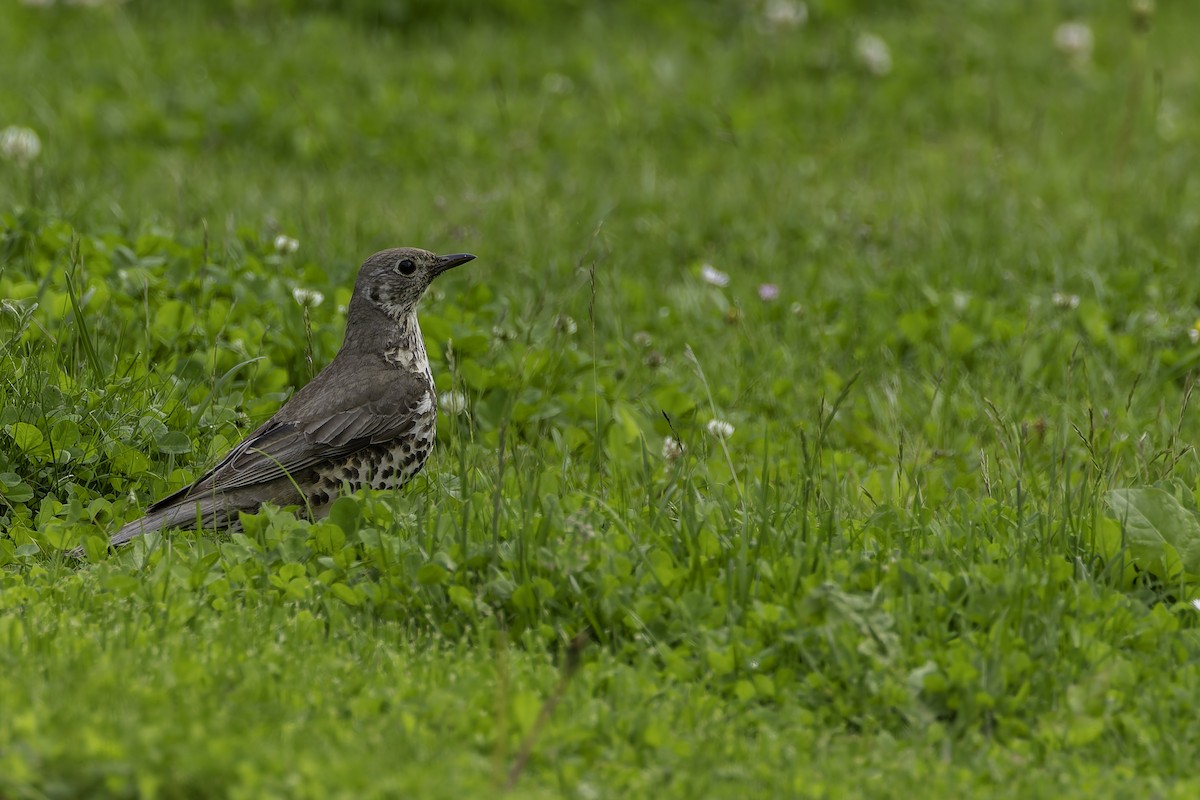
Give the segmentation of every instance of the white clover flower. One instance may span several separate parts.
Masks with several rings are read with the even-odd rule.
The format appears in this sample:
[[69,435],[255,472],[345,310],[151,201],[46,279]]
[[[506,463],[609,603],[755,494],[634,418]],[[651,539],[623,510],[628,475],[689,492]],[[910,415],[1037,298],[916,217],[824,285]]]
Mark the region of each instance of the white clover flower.
[[1198,319],[1188,331],[1188,337],[1192,344],[1200,344],[1200,319]]
[[765,302],[773,301],[779,297],[780,291],[777,285],[769,283],[762,283],[758,289],[758,295],[761,300]]
[[1191,605],[1198,611],[1200,611],[1200,598],[1191,600]]
[[290,254],[295,252],[299,249],[299,244],[298,240],[282,234],[276,237],[274,241],[274,246],[277,253],[282,254]]
[[702,264],[701,271],[701,276],[703,280],[711,285],[719,287],[724,287],[728,285],[730,281],[729,275],[715,268],[710,264]]
[[1173,142],[1179,138],[1182,128],[1180,122],[1181,116],[1178,107],[1169,101],[1164,101],[1159,104],[1158,113],[1156,117],[1156,129],[1160,138],[1168,142]]
[[868,71],[877,76],[885,76],[891,72],[893,64],[889,46],[881,37],[871,33],[861,33],[857,39],[855,45],[855,52],[858,59]]
[[686,449],[684,445],[672,436],[666,436],[663,441],[662,448],[662,454],[663,458],[669,461],[674,461],[681,457],[684,453]]
[[573,318],[567,315],[561,314],[556,319],[555,326],[558,331],[571,336],[577,332],[577,324]]
[[773,29],[783,29],[799,27],[805,24],[808,18],[808,9],[804,2],[794,2],[790,0],[769,0],[763,12],[763,16],[767,26]]
[[1073,294],[1068,294],[1060,292],[1054,292],[1051,299],[1054,305],[1061,309],[1072,310],[1078,307],[1080,303],[1080,296]]
[[652,345],[653,341],[652,335],[648,332],[643,330],[639,330],[632,335],[632,340],[635,345],[644,349],[649,347]]
[[1083,22],[1063,22],[1055,29],[1054,36],[1055,47],[1075,63],[1082,64],[1090,60],[1094,46],[1094,38],[1091,28]]
[[450,391],[439,396],[438,405],[449,414],[454,415],[463,414],[467,407],[467,399],[463,393],[456,391]]
[[314,308],[320,305],[324,299],[324,294],[318,291],[297,287],[292,289],[292,295],[296,302],[303,307],[308,308]]
[[543,76],[542,87],[545,91],[551,94],[567,94],[573,91],[574,85],[572,80],[567,76],[560,73],[551,72]]
[[22,164],[28,163],[37,158],[41,151],[41,142],[36,132],[29,128],[15,125],[5,128],[0,134],[0,153],[5,159]]
[[733,434],[735,430],[734,426],[726,420],[714,419],[707,423],[707,429],[708,433],[716,438],[724,440],[730,438]]

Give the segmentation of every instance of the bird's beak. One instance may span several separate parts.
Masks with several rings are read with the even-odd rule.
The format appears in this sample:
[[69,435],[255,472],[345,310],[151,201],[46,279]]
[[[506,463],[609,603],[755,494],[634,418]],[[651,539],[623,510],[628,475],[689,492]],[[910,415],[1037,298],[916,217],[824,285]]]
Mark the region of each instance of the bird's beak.
[[460,253],[462,254],[455,254],[438,256],[435,266],[435,274],[439,274],[445,271],[475,259],[477,257],[472,254]]

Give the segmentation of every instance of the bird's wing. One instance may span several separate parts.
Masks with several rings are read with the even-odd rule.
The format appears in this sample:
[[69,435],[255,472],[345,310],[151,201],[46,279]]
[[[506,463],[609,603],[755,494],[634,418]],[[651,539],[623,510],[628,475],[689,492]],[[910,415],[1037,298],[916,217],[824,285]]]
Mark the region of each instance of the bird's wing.
[[222,493],[270,482],[299,472],[323,461],[351,454],[364,447],[390,441],[403,435],[433,410],[433,394],[424,383],[388,380],[374,382],[352,381],[340,386],[337,404],[321,403],[324,411],[307,401],[315,394],[308,391],[316,382],[307,386],[274,416],[231,451],[211,470],[192,484],[154,503],[147,511],[163,508],[186,498],[211,493]]

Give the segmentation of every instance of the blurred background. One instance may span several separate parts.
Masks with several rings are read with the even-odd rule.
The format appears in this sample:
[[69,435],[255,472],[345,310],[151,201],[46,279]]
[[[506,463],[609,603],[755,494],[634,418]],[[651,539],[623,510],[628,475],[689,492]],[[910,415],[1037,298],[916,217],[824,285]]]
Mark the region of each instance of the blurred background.
[[[486,255],[512,269],[554,275],[597,244],[660,276],[717,256],[729,267],[801,274],[796,290],[831,280],[825,273],[878,260],[884,239],[891,265],[940,257],[993,265],[1011,230],[1053,222],[1065,238],[1117,237],[1132,224],[1163,243],[1195,232],[1196,57],[1189,43],[1195,11],[1182,2],[916,2],[740,0],[665,3],[271,2],[124,3],[27,1],[6,3],[0,37],[2,124],[31,127],[41,139],[42,153],[30,175],[5,174],[0,201],[49,206],[73,220],[121,228],[160,224],[197,235],[203,220],[217,240],[230,225],[299,233],[308,257],[356,262],[367,251],[401,242],[453,248],[487,231]],[[1009,268],[1021,270],[1030,254],[1015,251]]]

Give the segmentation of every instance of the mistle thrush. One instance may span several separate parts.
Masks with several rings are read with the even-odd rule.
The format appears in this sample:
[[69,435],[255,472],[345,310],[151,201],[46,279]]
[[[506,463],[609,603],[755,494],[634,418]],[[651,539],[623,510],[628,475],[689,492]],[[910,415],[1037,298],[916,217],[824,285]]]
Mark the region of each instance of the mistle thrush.
[[401,248],[374,253],[360,268],[348,310],[344,342],[334,359],[270,418],[198,480],[149,506],[144,517],[124,525],[110,540],[110,546],[118,546],[145,532],[174,527],[226,528],[238,523],[238,512],[253,512],[266,502],[279,506],[296,505],[316,519],[324,515],[341,491],[363,488],[399,489],[421,469],[431,451],[435,437],[436,395],[417,315],[418,300],[438,274],[475,258],[471,254],[437,255],[421,249]]

